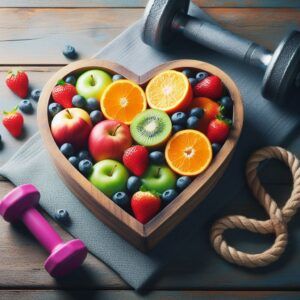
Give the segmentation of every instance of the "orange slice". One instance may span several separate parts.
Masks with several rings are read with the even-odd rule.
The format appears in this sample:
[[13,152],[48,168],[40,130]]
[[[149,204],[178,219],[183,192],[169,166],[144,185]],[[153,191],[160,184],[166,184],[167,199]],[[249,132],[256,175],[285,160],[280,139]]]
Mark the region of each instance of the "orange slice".
[[146,109],[147,105],[146,98],[145,94],[143,90],[140,86],[129,80],[121,79],[123,80],[118,80],[109,85],[105,90],[102,96],[100,101],[101,107],[102,112],[107,119],[120,121],[128,125],[131,123],[135,116]]
[[192,89],[188,79],[183,73],[173,70],[168,70],[159,74],[152,79],[151,79],[146,88],[146,95],[148,104],[151,108],[158,109],[162,110],[168,113],[172,113],[178,111],[185,110],[189,105],[192,99]]
[[209,165],[212,159],[212,148],[210,143],[207,137],[202,133],[196,130],[184,130],[176,133],[169,141],[166,146],[165,153],[166,159],[169,166],[172,170],[181,175],[191,176],[195,176],[203,172]]

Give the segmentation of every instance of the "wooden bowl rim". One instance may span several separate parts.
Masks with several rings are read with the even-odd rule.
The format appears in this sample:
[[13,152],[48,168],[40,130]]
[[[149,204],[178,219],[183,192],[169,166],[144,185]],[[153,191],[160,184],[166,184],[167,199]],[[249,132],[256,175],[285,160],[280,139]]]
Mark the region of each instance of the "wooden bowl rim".
[[[139,236],[148,237],[158,229],[188,201],[194,195],[203,187],[219,168],[221,168],[230,157],[235,148],[241,133],[244,119],[244,111],[242,99],[240,92],[233,80],[224,71],[213,65],[202,61],[186,59],[170,61],[160,65],[140,76],[121,65],[110,61],[95,59],[85,59],[69,64],[61,69],[53,75],[43,88],[39,102],[37,116],[39,130],[45,145],[61,177],[71,191],[77,193],[82,188],[88,193],[91,201],[90,205],[101,205],[104,210],[112,214],[122,222],[124,226],[136,232]],[[194,179],[191,185],[181,193],[175,200],[162,210],[150,221],[147,224],[143,225],[127,212],[118,206],[94,186],[72,166],[59,150],[52,136],[49,124],[48,113],[48,106],[52,90],[58,80],[73,72],[79,72],[94,68],[99,68],[107,71],[112,74],[118,73],[142,86],[148,82],[151,78],[163,70],[172,69],[192,68],[206,71],[221,78],[235,104],[233,113],[234,119],[233,126],[227,140],[218,154],[213,160],[208,169]],[[77,187],[70,187],[73,181],[79,183]],[[63,176],[62,171],[66,172],[68,176]],[[188,192],[193,190],[192,195]]]

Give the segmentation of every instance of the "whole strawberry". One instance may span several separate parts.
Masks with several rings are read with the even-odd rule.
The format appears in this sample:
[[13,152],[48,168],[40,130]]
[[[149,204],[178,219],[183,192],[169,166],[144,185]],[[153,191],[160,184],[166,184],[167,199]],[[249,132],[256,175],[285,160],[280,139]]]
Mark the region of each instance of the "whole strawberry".
[[161,202],[160,197],[150,192],[149,192],[140,191],[135,193],[132,197],[131,202],[131,207],[136,218],[139,221],[143,224],[145,224],[150,220],[157,214],[160,209],[161,205]]
[[52,92],[52,97],[55,102],[61,105],[65,108],[69,108],[73,107],[72,102],[72,100],[73,96],[77,95],[77,93],[76,89],[73,85],[66,83],[62,80],[61,79],[53,89]]
[[11,135],[17,138],[22,134],[22,132],[24,121],[22,114],[17,111],[18,107],[16,106],[12,111],[8,112],[4,111],[3,113],[3,117],[2,122]]
[[210,75],[196,84],[194,87],[194,95],[197,97],[205,97],[216,100],[222,96],[223,92],[223,86],[222,82],[219,77],[212,75]]
[[140,145],[136,145],[129,148],[124,152],[123,158],[123,162],[124,164],[134,175],[139,176],[143,175],[147,168],[149,163],[148,151],[145,147]]
[[19,70],[12,70],[14,71],[9,71],[6,78],[6,84],[12,92],[13,92],[18,96],[21,98],[26,98],[28,93],[28,89],[29,83],[27,74],[23,71]]
[[217,117],[218,118],[213,120],[209,123],[207,131],[207,136],[211,143],[217,143],[221,144],[224,143],[228,136],[230,131],[231,124],[231,120],[226,119],[219,116]]

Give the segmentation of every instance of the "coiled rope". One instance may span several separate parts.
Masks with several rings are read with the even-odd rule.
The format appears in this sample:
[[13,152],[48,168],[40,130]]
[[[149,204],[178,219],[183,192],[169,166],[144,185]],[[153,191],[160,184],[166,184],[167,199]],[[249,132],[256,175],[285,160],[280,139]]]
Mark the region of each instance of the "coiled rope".
[[[227,216],[216,221],[212,227],[210,237],[212,245],[218,254],[231,263],[251,268],[266,266],[279,259],[286,247],[288,240],[288,233],[287,224],[295,214],[300,204],[300,163],[296,156],[284,149],[279,147],[267,147],[259,150],[252,154],[247,163],[246,170],[246,174],[248,185],[254,196],[264,208],[269,216],[269,220],[260,220],[248,218],[244,216],[238,215]],[[262,161],[273,158],[280,160],[286,164],[289,168],[293,177],[293,188],[290,197],[282,208],[279,208],[276,202],[265,190],[261,184],[257,174],[257,167]],[[276,238],[272,246],[265,251],[257,254],[253,254],[240,251],[228,245],[223,236],[225,230],[235,228],[245,230],[261,234],[275,234]]]

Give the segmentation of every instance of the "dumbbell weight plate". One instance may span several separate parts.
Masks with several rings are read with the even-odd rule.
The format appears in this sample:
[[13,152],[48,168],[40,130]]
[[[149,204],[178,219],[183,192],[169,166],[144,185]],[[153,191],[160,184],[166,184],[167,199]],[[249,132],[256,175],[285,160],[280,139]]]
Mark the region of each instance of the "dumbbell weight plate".
[[265,98],[275,102],[279,104],[287,104],[290,99],[289,99],[293,93],[299,92],[299,88],[296,87],[296,78],[300,71],[300,31],[292,31],[280,44],[277,48],[274,53],[271,61],[267,68],[263,81],[262,93]]
[[176,14],[181,13],[186,14],[188,10],[190,1],[188,0],[164,0],[158,1],[150,0],[145,11],[143,21],[142,38],[145,43],[159,48],[163,47],[166,44],[173,38],[174,34],[172,31],[172,22]]

